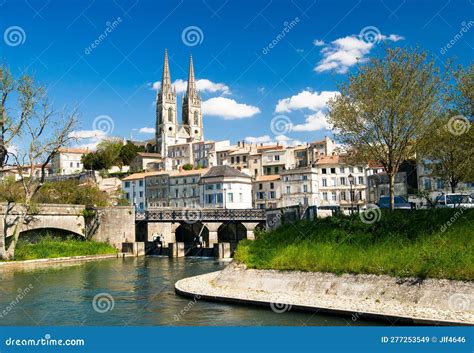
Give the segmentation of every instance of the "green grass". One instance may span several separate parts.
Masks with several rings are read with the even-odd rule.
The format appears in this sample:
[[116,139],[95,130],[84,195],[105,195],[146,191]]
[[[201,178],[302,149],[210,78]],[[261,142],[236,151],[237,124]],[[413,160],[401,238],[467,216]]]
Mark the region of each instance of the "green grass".
[[[463,280],[474,280],[474,209],[468,210],[436,209],[410,212],[383,212],[379,221],[372,224],[363,224],[358,215],[330,217],[313,221],[304,221],[291,225],[286,225],[272,232],[257,234],[256,240],[240,242],[236,252],[235,259],[246,264],[249,268],[330,272],[338,274],[345,273],[353,273],[386,274],[399,277],[440,278]],[[456,220],[447,226],[448,222],[454,216]]]
[[37,243],[31,243],[20,240],[15,251],[15,260],[25,260],[49,258],[104,254],[113,254],[117,253],[117,249],[106,243],[72,239],[64,239],[48,237],[42,237]]

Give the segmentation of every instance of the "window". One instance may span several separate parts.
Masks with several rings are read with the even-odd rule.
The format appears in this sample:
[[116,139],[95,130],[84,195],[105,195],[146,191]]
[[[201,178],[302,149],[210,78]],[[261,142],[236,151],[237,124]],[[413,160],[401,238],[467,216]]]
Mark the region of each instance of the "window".
[[364,171],[362,167],[358,167],[358,169],[359,173],[363,173]]
[[196,110],[194,113],[194,125],[198,126],[199,124],[198,112]]
[[125,187],[128,188],[130,187],[130,182],[128,181],[125,182]]
[[73,166],[73,162],[70,162],[70,166],[72,169]]
[[223,195],[222,193],[218,193],[217,195],[216,193],[216,197],[217,203],[222,203],[223,201]]
[[363,200],[362,193],[362,191],[359,191],[358,195],[359,193],[359,200]]
[[302,178],[303,181],[308,180],[308,179],[307,175],[303,175]]
[[279,172],[279,167],[277,166],[275,166],[274,170],[275,168],[275,174],[278,174]]
[[235,160],[234,157],[231,157],[231,164],[234,164]]
[[308,186],[307,185],[303,185],[303,192],[306,192],[304,193],[308,192]]
[[171,106],[168,110],[168,122],[173,122],[173,112]]
[[270,189],[274,189],[274,184],[272,181],[270,184]]
[[227,202],[233,202],[233,193],[228,193],[227,196]]
[[[216,184],[216,189],[219,190],[221,189],[221,184]],[[229,186],[229,188],[230,188],[230,187]]]
[[212,184],[207,184],[205,187],[206,190],[213,190],[214,189],[214,185]]
[[431,179],[425,178],[424,181],[424,189],[427,190],[431,190],[432,186],[431,183]]
[[139,207],[142,211],[144,208],[144,203],[142,202],[140,202]]
[[274,158],[275,161],[279,161],[280,160],[280,156],[279,155],[275,155]]
[[331,168],[331,174],[335,174],[336,172],[336,168]]
[[345,191],[341,191],[340,194],[340,199],[341,201],[345,201],[346,199],[346,193]]
[[444,181],[439,179],[437,181],[437,189],[444,189],[445,185]]
[[247,157],[245,156],[241,157],[243,158],[243,162],[246,163],[247,161]]
[[143,180],[140,180],[139,182],[139,186],[142,187],[143,187]]
[[139,193],[139,197],[143,197],[143,191],[140,191]]
[[359,176],[358,179],[358,183],[360,184],[364,184],[364,177],[363,176]]
[[285,182],[288,182],[289,181],[289,177],[287,176],[285,176],[284,179]]
[[175,191],[175,197],[178,198],[179,196],[179,191],[177,188]]
[[263,185],[261,182],[259,185],[259,190],[262,190],[263,189]]
[[332,193],[332,201],[336,201],[337,197],[336,192],[332,192],[331,195]]
[[275,191],[270,191],[270,199],[275,199],[276,198]]
[[346,178],[344,177],[340,177],[340,185],[346,185]]
[[336,178],[331,178],[331,186],[336,186]]
[[126,193],[126,198],[129,199],[130,199],[130,194],[128,193]]
[[323,192],[323,200],[326,201],[328,200],[328,193],[327,192]]
[[243,202],[243,194],[241,193],[239,193],[239,202]]
[[260,201],[261,200],[265,199],[265,192],[259,192],[257,193],[257,197]]
[[345,172],[345,168],[344,167],[340,167],[340,173],[344,174],[343,173]]
[[327,172],[326,168],[322,168],[321,171],[322,174],[327,174]]
[[327,179],[325,178],[323,179],[322,180],[322,185],[323,187],[327,187]]
[[354,168],[353,167],[349,167],[349,172],[352,173],[354,172]]
[[271,175],[271,167],[266,167],[266,173],[267,175]]
[[290,186],[286,186],[286,193],[289,194],[290,194],[291,191]]
[[239,163],[240,163],[240,156],[237,156],[236,158],[236,162]]
[[80,168],[80,163],[77,163],[77,168]]
[[258,170],[256,169],[254,169],[254,175],[257,176],[258,174]]

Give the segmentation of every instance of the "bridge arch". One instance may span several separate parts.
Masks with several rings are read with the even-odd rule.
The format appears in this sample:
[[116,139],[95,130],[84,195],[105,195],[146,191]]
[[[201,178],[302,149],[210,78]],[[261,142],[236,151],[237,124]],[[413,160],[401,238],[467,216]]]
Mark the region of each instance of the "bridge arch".
[[200,235],[203,239],[206,245],[209,240],[209,230],[205,225],[200,222],[192,223],[181,222],[179,226],[176,229],[175,234],[176,238],[176,242],[181,242],[185,243],[185,248],[192,248],[196,243],[197,237]]
[[38,238],[44,237],[46,235],[51,235],[54,237],[64,237],[72,236],[77,239],[85,240],[85,235],[77,232],[77,229],[75,230],[60,228],[50,227],[46,227],[30,228],[31,227],[24,229],[20,232],[19,239],[26,238],[34,241]]
[[220,242],[237,243],[241,240],[247,238],[247,230],[245,226],[241,222],[237,221],[230,221],[222,224],[218,229],[218,241]]

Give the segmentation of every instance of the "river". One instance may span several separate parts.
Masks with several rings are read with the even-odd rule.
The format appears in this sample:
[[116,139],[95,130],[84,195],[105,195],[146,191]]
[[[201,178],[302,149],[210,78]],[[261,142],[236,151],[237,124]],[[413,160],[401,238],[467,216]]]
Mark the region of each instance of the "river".
[[171,259],[164,257],[139,257],[137,258],[111,259],[69,264],[56,265],[33,269],[0,269],[0,325],[62,326],[67,325],[115,325],[126,326],[149,325],[207,325],[224,326],[247,325],[251,326],[274,325],[316,326],[321,325],[373,325],[375,323],[361,320],[356,317],[341,317],[311,313],[296,312],[291,310],[278,314],[267,308],[217,303],[180,297],[174,293],[174,283],[179,279],[222,269],[229,263],[212,259],[196,258]]

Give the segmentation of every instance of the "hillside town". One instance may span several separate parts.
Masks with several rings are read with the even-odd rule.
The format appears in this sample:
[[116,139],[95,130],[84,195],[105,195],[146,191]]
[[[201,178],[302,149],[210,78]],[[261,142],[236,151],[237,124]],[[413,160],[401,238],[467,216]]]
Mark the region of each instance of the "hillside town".
[[[47,167],[47,180],[81,179],[85,177],[96,182],[101,190],[111,192],[121,189],[119,194],[140,213],[152,208],[167,207],[187,208],[268,209],[295,206],[326,208],[348,211],[364,208],[369,204],[376,204],[382,196],[389,196],[389,181],[382,165],[369,160],[362,164],[352,165],[347,151],[333,139],[327,136],[321,140],[295,146],[290,146],[278,143],[258,144],[243,140],[233,144],[228,140],[217,141],[205,140],[201,98],[197,89],[192,56],[189,61],[187,88],[182,100],[182,121],[178,122],[176,89],[172,85],[167,51],[165,49],[161,86],[156,99],[156,134],[154,139],[143,141],[132,141],[120,138],[112,140],[121,145],[132,144],[138,149],[128,165],[114,166],[105,170],[106,178],[85,163],[85,157],[94,151],[84,148],[60,148]],[[413,158],[403,162],[395,178],[395,195],[404,197],[416,207],[425,207],[428,201],[453,191],[442,179],[432,176],[428,165]],[[474,191],[474,182],[459,182],[456,190],[470,196]],[[5,166],[2,176],[19,174],[18,168]],[[20,171],[29,175],[28,167]]]

